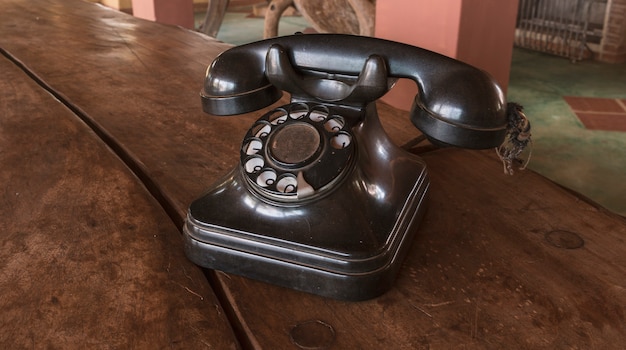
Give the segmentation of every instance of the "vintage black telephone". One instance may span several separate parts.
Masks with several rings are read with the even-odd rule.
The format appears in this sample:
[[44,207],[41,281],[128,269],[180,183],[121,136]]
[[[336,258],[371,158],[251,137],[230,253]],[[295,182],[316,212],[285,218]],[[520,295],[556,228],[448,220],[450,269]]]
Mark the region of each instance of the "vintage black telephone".
[[501,90],[487,74],[469,65],[420,48],[375,38],[333,34],[297,34],[257,42],[229,49],[214,60],[207,71],[202,97],[204,112],[215,115],[236,115],[260,109],[277,101],[285,90],[291,94],[291,103],[274,109],[260,117],[251,127],[243,139],[239,165],[190,206],[184,229],[186,255],[199,265],[329,297],[346,300],[364,300],[381,294],[391,286],[406,254],[424,210],[429,183],[425,165],[420,158],[403,150],[390,141],[380,125],[374,102],[388,91],[399,77],[416,81],[419,90],[410,113],[411,122],[434,143],[476,149],[496,147],[502,143],[507,129],[506,104]]

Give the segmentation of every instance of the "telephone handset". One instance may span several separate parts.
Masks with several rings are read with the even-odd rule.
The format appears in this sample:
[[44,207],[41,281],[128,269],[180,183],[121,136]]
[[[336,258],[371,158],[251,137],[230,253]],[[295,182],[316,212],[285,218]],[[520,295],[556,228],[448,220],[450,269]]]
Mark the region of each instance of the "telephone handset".
[[380,295],[391,286],[424,212],[429,183],[426,167],[420,158],[401,149],[390,140],[381,127],[374,102],[388,91],[399,77],[415,80],[419,90],[410,113],[411,122],[434,143],[479,149],[500,146],[507,132],[506,104],[501,90],[487,74],[462,62],[416,47],[375,38],[336,34],[297,34],[292,36],[269,39],[229,49],[216,58],[208,68],[201,96],[204,112],[215,115],[236,115],[263,108],[277,101],[285,90],[291,94],[290,103],[267,112],[250,127],[242,142],[239,165],[190,205],[184,229],[186,256],[201,266],[241,275],[316,294],[346,300],[364,300]]

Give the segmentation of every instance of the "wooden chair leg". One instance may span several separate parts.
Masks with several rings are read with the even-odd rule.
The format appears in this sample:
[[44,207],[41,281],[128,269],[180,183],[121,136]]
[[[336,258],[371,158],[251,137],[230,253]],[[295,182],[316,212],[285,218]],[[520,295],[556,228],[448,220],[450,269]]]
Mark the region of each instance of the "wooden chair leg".
[[216,37],[225,15],[229,2],[229,0],[208,0],[207,11],[204,18],[203,22],[200,26],[199,31],[212,37]]
[[269,38],[278,36],[278,27],[280,18],[283,13],[289,6],[293,5],[293,0],[272,0],[270,3],[266,12],[264,24],[264,38]]
[[351,6],[357,17],[359,25],[359,35],[366,36],[374,36],[375,14],[375,3],[371,0],[348,0],[349,5]]

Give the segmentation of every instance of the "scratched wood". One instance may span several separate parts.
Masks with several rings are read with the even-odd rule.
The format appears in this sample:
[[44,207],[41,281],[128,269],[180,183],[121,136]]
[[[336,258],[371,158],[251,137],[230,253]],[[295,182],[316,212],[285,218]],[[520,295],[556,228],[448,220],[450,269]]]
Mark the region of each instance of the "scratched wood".
[[[506,177],[492,151],[470,151],[447,149],[423,154],[432,178],[429,207],[397,282],[389,293],[370,301],[353,303],[330,300],[223,273],[209,273],[221,289],[219,296],[244,347],[273,349],[284,348],[509,348],[611,348],[626,341],[624,315],[626,274],[624,252],[625,221],[528,170]],[[135,161],[140,172],[151,178],[181,221],[190,202],[236,164],[241,139],[256,114],[227,118],[202,115],[198,94],[206,66],[225,46],[195,33],[143,21],[83,3],[48,2],[43,10],[39,5],[6,0],[0,4],[0,21],[8,24],[0,44],[84,113]],[[381,104],[380,109],[386,129],[399,144],[419,135],[403,113]],[[19,38],[36,36],[34,47]],[[56,15],[70,12],[71,24]],[[46,22],[46,30],[41,30],[40,21]]]
[[135,348],[140,349],[173,348],[238,348],[238,343],[220,305],[200,270],[185,259],[178,229],[158,204],[116,156],[72,113],[41,88],[4,56],[0,56],[0,195],[0,314],[0,349],[53,349]]
[[[626,260],[625,253],[626,220],[589,203],[528,170],[511,177],[503,175],[501,166],[490,152],[443,150],[422,155],[429,166],[432,182],[428,212],[394,288],[385,295],[367,302],[348,303],[307,296],[235,276],[224,279],[238,310],[244,310],[245,329],[265,348],[278,348],[291,341],[299,326],[320,330],[325,328],[309,320],[318,320],[331,326],[334,332],[333,348],[400,348],[423,349],[436,348],[555,349],[569,348],[592,349],[616,348],[616,344],[625,344],[624,309],[626,302]],[[585,242],[579,249],[565,249],[570,243],[577,244],[577,237]],[[320,345],[326,338],[318,337],[310,342]]]

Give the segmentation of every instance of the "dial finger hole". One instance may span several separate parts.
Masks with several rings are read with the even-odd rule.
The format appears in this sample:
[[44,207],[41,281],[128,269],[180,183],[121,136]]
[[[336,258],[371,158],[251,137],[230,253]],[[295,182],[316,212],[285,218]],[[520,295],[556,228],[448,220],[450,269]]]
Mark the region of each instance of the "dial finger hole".
[[297,180],[295,176],[291,175],[283,175],[278,181],[276,187],[279,192],[284,193],[295,193],[297,190]]
[[262,171],[259,175],[256,180],[257,185],[264,187],[270,186],[274,184],[276,180],[277,176],[277,175],[275,171],[270,169],[267,169]]
[[337,132],[341,130],[344,126],[345,122],[342,118],[338,116],[334,116],[324,123],[324,128],[329,132]]
[[251,155],[256,154],[261,150],[263,145],[260,139],[253,138],[244,144],[243,148],[243,152],[248,155]]
[[282,124],[286,121],[288,117],[287,114],[288,114],[286,110],[281,109],[277,109],[272,115],[270,115],[268,119],[272,125],[278,125]]
[[252,157],[248,159],[245,163],[245,169],[247,173],[255,173],[260,171],[263,167],[265,163],[263,158],[259,156],[255,156],[257,157]]
[[321,122],[327,119],[328,115],[329,114],[319,111],[312,111],[309,116],[310,119],[315,122]]
[[260,138],[267,136],[271,131],[271,125],[264,122],[258,122],[251,130],[251,132],[255,137]]
[[328,110],[327,106],[323,105],[315,105],[311,107],[311,111],[314,112],[319,112],[327,115],[329,114],[329,110]]
[[309,111],[309,107],[306,104],[300,103],[291,106],[289,116],[293,119],[301,119],[307,115]]
[[349,146],[351,142],[351,137],[348,133],[344,132],[340,132],[330,138],[330,143],[333,148],[338,149],[343,149]]

